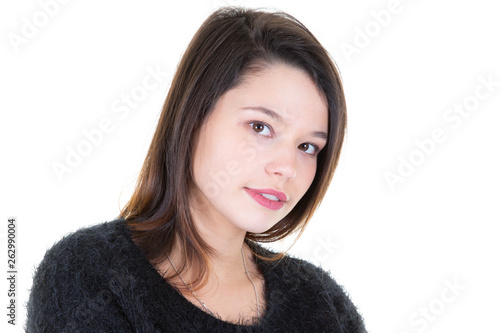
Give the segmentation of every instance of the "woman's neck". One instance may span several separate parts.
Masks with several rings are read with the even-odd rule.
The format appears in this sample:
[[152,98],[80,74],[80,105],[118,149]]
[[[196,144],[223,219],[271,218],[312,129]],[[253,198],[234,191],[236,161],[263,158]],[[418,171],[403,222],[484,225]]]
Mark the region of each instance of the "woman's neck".
[[[168,281],[181,290],[182,294],[190,301],[201,308],[201,300],[211,312],[216,313],[225,321],[237,322],[242,318],[250,321],[256,316],[263,313],[265,307],[264,286],[264,279],[253,259],[252,251],[244,242],[246,232],[238,229],[232,224],[221,217],[217,218],[194,213],[192,216],[198,233],[213,250],[213,255],[209,255],[210,268],[207,272],[206,284],[195,290],[196,297],[190,288],[185,286],[198,279],[201,270],[190,262],[180,277],[176,277]],[[180,244],[177,240],[169,256],[176,267],[184,261]],[[159,268],[169,276],[175,271],[167,259]]]
[[252,260],[250,249],[244,243],[246,231],[237,228],[221,216],[215,216],[207,214],[203,211],[195,211],[192,213],[193,221],[199,234],[209,247],[213,249],[213,255],[209,257],[210,263],[213,269],[213,273],[220,282],[229,282],[235,279],[245,278],[245,271],[242,256],[242,248],[247,261]]

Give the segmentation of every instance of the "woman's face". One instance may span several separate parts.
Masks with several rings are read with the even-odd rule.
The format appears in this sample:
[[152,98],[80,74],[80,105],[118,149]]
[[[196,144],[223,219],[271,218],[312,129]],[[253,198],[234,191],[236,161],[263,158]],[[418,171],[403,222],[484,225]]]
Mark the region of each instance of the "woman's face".
[[328,125],[328,109],[325,101],[308,75],[301,70],[285,65],[271,65],[265,70],[250,76],[239,86],[226,92],[221,96],[200,132],[194,151],[193,165],[194,187],[190,201],[194,215],[201,222],[213,227],[217,225],[237,231],[260,233],[266,231],[288,214],[305,193],[314,179],[317,163],[317,154],[326,144]]

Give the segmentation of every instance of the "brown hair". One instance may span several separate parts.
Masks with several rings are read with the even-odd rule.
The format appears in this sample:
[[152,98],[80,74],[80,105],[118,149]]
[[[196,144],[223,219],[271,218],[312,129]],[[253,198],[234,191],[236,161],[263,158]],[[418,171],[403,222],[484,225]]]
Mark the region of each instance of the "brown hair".
[[282,12],[275,13],[225,6],[208,17],[194,36],[180,62],[165,101],[159,121],[131,199],[121,211],[120,217],[125,219],[131,229],[134,241],[154,266],[167,258],[177,238],[183,252],[183,261],[180,272],[189,264],[196,264],[200,269],[202,281],[208,267],[208,257],[213,252],[197,232],[189,211],[188,192],[193,183],[192,168],[192,154],[200,128],[211,112],[218,99],[227,91],[241,84],[245,77],[275,63],[282,63],[305,71],[324,95],[328,106],[329,116],[327,144],[318,155],[316,175],[309,189],[289,214],[263,234],[247,233],[246,239],[259,242],[272,242],[283,238],[297,230],[300,234],[325,195],[338,162],[346,126],[346,108],[341,79],[328,53],[307,28],[292,16]]

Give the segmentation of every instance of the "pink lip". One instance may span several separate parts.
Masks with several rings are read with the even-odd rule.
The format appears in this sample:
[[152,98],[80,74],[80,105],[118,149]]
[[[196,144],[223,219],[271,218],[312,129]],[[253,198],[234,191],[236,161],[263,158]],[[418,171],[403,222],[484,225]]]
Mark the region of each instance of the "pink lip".
[[[246,192],[258,203],[265,207],[273,210],[277,210],[282,208],[284,204],[287,200],[286,194],[272,189],[250,189],[245,187]],[[268,199],[261,195],[262,193],[276,196],[280,201],[275,201]]]

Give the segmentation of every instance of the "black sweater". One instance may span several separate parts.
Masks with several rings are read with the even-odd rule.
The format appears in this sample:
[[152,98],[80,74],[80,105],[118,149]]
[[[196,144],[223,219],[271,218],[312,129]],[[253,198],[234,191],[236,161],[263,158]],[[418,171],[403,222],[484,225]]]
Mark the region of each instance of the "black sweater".
[[[211,316],[187,300],[162,278],[133,242],[128,228],[124,221],[120,219],[83,229],[63,238],[48,251],[36,272],[28,304],[27,332],[248,332],[366,332],[362,320],[355,307],[338,284],[324,271],[305,261],[288,256],[276,262],[269,262],[255,259],[265,279],[266,311],[257,325],[249,326],[232,324]],[[271,253],[258,245],[251,244],[255,252],[265,255]]]

